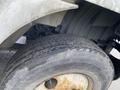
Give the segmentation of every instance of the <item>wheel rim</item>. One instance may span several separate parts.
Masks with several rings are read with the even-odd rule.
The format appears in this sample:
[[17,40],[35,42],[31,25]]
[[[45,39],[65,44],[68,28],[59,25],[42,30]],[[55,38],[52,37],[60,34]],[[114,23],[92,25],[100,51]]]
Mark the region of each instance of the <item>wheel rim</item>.
[[40,84],[34,89],[37,90],[93,90],[93,84],[91,79],[85,75],[79,74],[63,74],[65,75],[60,75],[52,78],[46,81],[41,84]]

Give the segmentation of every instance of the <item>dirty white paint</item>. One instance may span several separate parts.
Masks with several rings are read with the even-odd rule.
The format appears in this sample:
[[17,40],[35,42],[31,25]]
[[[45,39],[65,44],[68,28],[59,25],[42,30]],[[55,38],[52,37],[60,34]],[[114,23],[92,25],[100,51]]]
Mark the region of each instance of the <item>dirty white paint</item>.
[[62,11],[64,12],[59,12],[46,16],[41,18],[34,21],[33,23],[38,23],[52,26],[56,27],[61,24],[62,21],[64,17],[67,12],[68,11]]
[[117,49],[113,48],[110,53],[110,54],[119,60],[120,60],[120,53]]
[[26,44],[27,39],[26,36],[21,36],[16,42],[16,43],[21,44]]
[[25,25],[39,18],[53,13],[62,11],[72,9],[78,8],[78,6],[74,4],[70,3],[60,0],[1,0],[0,3],[0,44],[2,44],[8,37],[14,33],[19,29]]
[[109,9],[118,13],[120,13],[120,0],[86,0],[86,1],[96,4],[105,8]]

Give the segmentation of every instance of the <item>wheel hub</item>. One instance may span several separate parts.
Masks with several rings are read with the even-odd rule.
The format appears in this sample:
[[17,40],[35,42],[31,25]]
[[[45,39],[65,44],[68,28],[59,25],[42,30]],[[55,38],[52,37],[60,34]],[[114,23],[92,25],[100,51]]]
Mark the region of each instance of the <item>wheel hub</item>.
[[79,74],[67,74],[63,75],[57,76],[46,81],[36,87],[35,90],[88,90],[89,82],[88,78],[87,77],[87,76]]

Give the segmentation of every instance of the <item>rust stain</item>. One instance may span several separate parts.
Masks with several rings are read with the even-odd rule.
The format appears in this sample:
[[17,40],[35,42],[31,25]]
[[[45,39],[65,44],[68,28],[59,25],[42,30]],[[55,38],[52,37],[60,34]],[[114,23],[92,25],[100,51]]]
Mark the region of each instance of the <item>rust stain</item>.
[[[65,75],[61,75],[53,78],[57,80],[57,84],[54,88],[50,89],[46,88],[45,86],[45,82],[38,86],[35,90],[87,90],[88,86],[88,82],[86,78],[87,77],[82,76],[84,75],[74,74],[69,74]],[[52,82],[51,83],[52,85]]]
[[83,86],[82,85],[78,85],[80,86],[74,84],[71,82],[66,78],[63,78],[65,79],[60,81],[59,79],[59,82],[55,88],[53,89],[50,90],[85,90]]

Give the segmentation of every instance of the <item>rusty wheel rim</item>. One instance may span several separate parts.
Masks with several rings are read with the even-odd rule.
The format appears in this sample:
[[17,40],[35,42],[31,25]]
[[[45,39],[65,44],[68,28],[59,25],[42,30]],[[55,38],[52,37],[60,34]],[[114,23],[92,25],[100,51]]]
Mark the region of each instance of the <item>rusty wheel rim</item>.
[[36,87],[35,90],[93,90],[93,83],[91,79],[89,79],[91,78],[85,75],[79,74],[66,74],[64,75],[60,75],[52,78],[48,80],[47,80],[41,84]]

